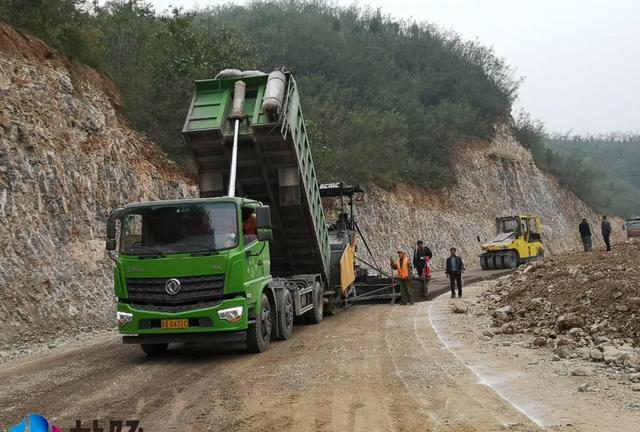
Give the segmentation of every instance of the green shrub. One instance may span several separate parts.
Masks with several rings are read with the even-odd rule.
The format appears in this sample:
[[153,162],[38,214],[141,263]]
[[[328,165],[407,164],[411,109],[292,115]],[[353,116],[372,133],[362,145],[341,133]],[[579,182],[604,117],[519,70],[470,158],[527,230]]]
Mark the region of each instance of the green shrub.
[[186,161],[191,157],[180,139],[180,131],[189,104],[193,79],[211,78],[222,68],[270,70],[283,65],[290,68],[297,76],[307,119],[313,119],[314,138],[312,142],[320,179],[379,183],[387,187],[401,181],[433,187],[445,186],[455,181],[451,168],[452,148],[466,138],[491,138],[496,119],[508,117],[518,84],[508,67],[490,49],[439,30],[429,25],[397,20],[368,9],[338,7],[322,1],[268,1],[239,6],[230,5],[199,11],[174,10],[159,16],[149,4],[136,0],[88,4],[83,0],[8,0],[10,5],[0,7],[2,18],[41,37],[74,58],[98,67],[111,76],[121,92],[125,108],[134,125],[149,136],[177,160]]

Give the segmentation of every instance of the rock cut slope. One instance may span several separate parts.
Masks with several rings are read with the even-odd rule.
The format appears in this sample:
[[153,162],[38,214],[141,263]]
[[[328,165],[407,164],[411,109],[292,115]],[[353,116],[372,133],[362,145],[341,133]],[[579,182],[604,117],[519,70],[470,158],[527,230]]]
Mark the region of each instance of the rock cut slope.
[[110,210],[128,201],[177,198],[193,195],[195,191],[190,180],[149,141],[132,130],[120,114],[120,101],[112,83],[94,70],[71,63],[40,41],[20,33],[0,21],[0,289],[2,300],[0,304],[0,347],[18,343],[25,345],[49,335],[113,326],[111,264],[104,252],[104,222]]
[[[375,187],[369,189],[358,205],[358,220],[370,243],[379,263],[385,263],[400,247],[411,252],[417,239],[423,239],[434,251],[434,267],[442,268],[450,247],[456,247],[469,265],[479,265],[478,256],[481,251],[476,238],[491,239],[495,236],[495,217],[524,213],[535,213],[541,216],[543,223],[543,236],[547,255],[556,255],[579,247],[580,243],[577,226],[583,216],[588,218],[593,229],[595,248],[603,244],[600,237],[596,236],[599,216],[573,193],[561,185],[555,177],[544,173],[535,165],[531,153],[514,138],[507,127],[503,127],[492,140],[462,143],[456,150],[454,169],[458,184],[440,191],[430,191],[405,185],[398,185],[390,191]],[[621,221],[614,219],[614,241],[622,241]]]

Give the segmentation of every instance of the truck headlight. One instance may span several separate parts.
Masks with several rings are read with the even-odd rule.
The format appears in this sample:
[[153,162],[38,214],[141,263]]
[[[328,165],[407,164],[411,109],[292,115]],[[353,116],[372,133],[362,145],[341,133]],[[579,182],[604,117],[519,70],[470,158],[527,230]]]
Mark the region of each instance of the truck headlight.
[[116,315],[117,322],[119,327],[121,327],[133,321],[133,314],[129,313],[123,312],[118,311]]
[[242,319],[243,310],[243,306],[235,307],[218,311],[218,315],[221,320],[225,320],[232,324],[237,322]]

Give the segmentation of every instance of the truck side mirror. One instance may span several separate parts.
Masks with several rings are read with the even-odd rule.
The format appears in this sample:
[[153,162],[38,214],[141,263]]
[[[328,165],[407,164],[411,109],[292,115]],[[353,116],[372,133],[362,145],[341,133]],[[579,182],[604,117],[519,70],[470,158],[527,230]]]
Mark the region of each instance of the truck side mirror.
[[270,207],[268,206],[261,206],[256,208],[256,227],[258,230],[262,229],[271,230],[272,226],[271,220]]
[[115,239],[116,235],[116,223],[115,219],[111,218],[109,218],[108,220],[107,218],[106,235],[107,239]]
[[106,251],[112,251],[116,250],[116,222],[114,218],[109,217],[107,220],[106,231],[107,238],[106,243]]
[[114,238],[110,238],[106,240],[106,250],[111,252],[116,250],[116,239]]
[[260,241],[272,241],[273,239],[273,233],[271,229],[257,229],[256,236],[259,242]]

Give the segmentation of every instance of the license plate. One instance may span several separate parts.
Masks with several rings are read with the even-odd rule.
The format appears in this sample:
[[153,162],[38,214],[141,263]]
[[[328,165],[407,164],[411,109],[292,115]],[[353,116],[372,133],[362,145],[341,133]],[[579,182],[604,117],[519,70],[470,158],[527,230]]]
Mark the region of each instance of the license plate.
[[189,320],[187,319],[168,319],[164,320],[161,320],[161,328],[164,329],[185,329],[189,327]]

